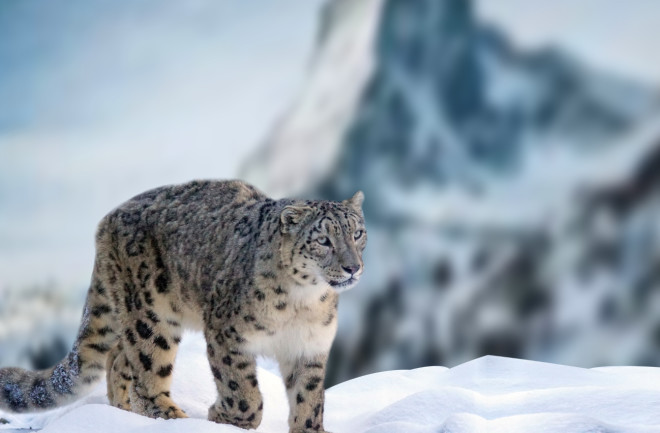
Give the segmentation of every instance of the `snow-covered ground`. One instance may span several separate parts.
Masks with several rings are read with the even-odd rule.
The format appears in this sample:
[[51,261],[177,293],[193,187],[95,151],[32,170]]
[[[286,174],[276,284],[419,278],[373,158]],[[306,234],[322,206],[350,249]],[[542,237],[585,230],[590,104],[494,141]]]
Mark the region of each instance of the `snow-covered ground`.
[[[383,372],[361,377],[330,388],[327,392],[325,418],[325,427],[334,433],[529,432],[541,433],[628,432],[660,432],[660,368],[638,367],[614,367],[586,369],[529,361],[489,356],[477,359],[453,368],[435,367]],[[205,344],[200,334],[188,334],[182,343],[174,376],[173,397],[190,415],[190,419],[168,421],[151,419],[108,406],[105,394],[105,383],[100,384],[94,393],[72,406],[45,414],[16,416],[1,415],[11,423],[0,425],[0,429],[42,429],[42,433],[60,433],[169,432],[192,431],[199,433],[239,432],[244,430],[232,426],[220,425],[206,421],[207,408],[214,402],[216,393],[205,355]],[[258,431],[271,433],[286,432],[288,408],[284,387],[273,362],[262,360],[258,372],[261,390],[264,395],[264,419]]]

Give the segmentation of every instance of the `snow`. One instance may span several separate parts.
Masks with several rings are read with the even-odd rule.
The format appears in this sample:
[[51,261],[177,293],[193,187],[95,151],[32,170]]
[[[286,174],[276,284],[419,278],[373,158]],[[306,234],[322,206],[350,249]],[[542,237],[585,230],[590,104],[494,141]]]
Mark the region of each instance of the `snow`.
[[[336,433],[527,432],[545,433],[600,432],[660,432],[660,368],[642,367],[610,367],[587,369],[516,359],[486,356],[452,368],[434,367],[376,373],[351,380],[328,389],[326,395],[325,428]],[[192,418],[177,420],[155,420],[109,406],[105,397],[105,383],[101,383],[91,395],[71,406],[44,414],[16,416],[0,414],[11,422],[0,429],[42,429],[42,433],[125,432],[153,432],[164,433],[186,431],[224,433],[245,431],[236,427],[208,422],[205,418],[208,408],[214,401],[216,393],[205,355],[205,344],[201,334],[187,334],[182,342],[177,361],[172,392],[173,397]],[[258,377],[264,400],[264,419],[257,432],[287,432],[288,405],[283,384],[274,362],[264,359],[259,361]]]

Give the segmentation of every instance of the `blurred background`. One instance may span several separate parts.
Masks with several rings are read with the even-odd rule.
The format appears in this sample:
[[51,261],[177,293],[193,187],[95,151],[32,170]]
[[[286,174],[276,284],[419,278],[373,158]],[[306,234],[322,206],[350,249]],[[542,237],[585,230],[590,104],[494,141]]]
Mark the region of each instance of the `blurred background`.
[[283,0],[273,1],[211,0],[171,1],[5,0],[0,3],[0,364],[44,369],[64,356],[74,339],[93,262],[93,233],[100,218],[119,203],[149,188],[199,178],[243,178],[273,196],[343,199],[363,189],[369,239],[362,282],[340,300],[339,328],[326,381],[330,385],[370,372],[433,365],[453,366],[488,353],[586,367],[609,365],[660,365],[660,37],[660,3],[652,0],[555,0]]

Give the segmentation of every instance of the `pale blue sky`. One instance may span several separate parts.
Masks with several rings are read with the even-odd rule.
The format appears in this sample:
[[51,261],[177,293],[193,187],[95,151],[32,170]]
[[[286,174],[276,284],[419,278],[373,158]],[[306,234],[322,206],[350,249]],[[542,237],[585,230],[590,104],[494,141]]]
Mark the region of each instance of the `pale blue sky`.
[[653,0],[478,0],[480,17],[506,29],[510,36],[522,47],[529,48],[538,47],[549,43],[561,46],[592,66],[644,83],[660,86],[660,62],[657,54],[660,50],[660,1]]
[[236,176],[237,166],[264,136],[278,115],[291,103],[305,74],[315,35],[319,0],[176,0],[117,1],[113,0],[1,0],[0,15],[0,288],[54,279],[65,284],[84,284],[90,274],[93,257],[93,234],[98,220],[117,204],[146,189],[193,178],[219,178]]
[[[320,2],[311,0],[246,1],[236,0],[147,1],[63,0],[4,0],[0,5],[0,93],[0,128],[5,131],[29,128],[64,128],[130,121],[130,115],[163,102],[197,105],[209,85],[208,93],[228,91],[221,82],[258,86],[262,83],[285,79],[295,82],[300,76],[298,57],[307,49],[315,27],[315,12]],[[212,76],[220,84],[209,83]],[[269,78],[260,67],[267,70]]]

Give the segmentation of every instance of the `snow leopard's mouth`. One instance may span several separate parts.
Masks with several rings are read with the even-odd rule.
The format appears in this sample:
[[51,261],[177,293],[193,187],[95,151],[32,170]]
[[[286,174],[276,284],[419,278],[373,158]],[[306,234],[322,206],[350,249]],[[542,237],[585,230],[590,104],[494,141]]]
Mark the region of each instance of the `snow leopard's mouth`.
[[353,285],[357,282],[357,278],[353,277],[349,277],[349,278],[343,281],[329,281],[330,286],[331,286],[337,291],[342,291],[342,289],[346,289]]

